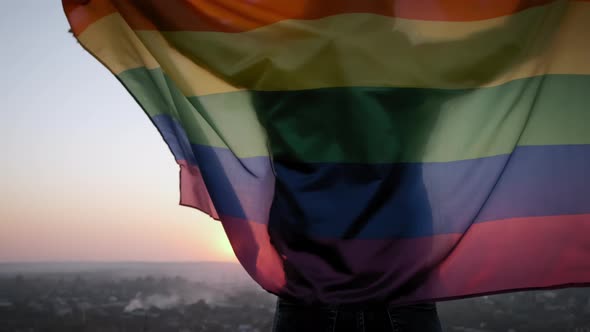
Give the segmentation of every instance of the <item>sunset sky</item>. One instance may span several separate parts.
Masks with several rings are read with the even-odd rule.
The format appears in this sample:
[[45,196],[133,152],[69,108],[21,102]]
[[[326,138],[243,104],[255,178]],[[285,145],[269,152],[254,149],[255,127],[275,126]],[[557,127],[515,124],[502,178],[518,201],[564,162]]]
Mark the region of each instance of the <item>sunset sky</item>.
[[185,261],[189,260],[236,261],[221,224],[195,209],[179,206],[178,167],[156,129],[120,84],[105,68],[82,49],[68,32],[68,25],[59,0],[47,1],[20,0],[0,2],[0,61],[4,65],[0,83],[1,98],[0,143],[0,261]]

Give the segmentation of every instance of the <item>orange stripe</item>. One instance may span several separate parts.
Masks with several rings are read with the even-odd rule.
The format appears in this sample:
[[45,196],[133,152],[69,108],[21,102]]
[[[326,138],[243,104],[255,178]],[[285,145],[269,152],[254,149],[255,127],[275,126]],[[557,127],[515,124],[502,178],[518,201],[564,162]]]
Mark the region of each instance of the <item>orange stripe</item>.
[[[108,14],[119,11],[132,28],[138,30],[195,31],[243,32],[288,19],[316,19],[344,13],[367,13],[399,18],[434,21],[476,21],[509,15],[529,8],[547,4],[556,0],[490,0],[471,2],[464,0],[368,0],[364,1],[352,0],[245,0],[239,1],[231,0],[89,0],[87,5],[79,4],[85,0],[63,0],[64,8],[75,33],[79,34],[89,25]],[[589,2],[589,0],[569,0]]]
[[[462,0],[362,0],[245,0],[241,1],[231,0],[112,0],[118,7],[124,3],[129,10],[122,15],[130,22],[134,16],[145,16],[161,30],[172,31],[198,31],[243,32],[289,19],[319,19],[329,16],[347,13],[366,13],[410,19],[441,21],[471,21],[488,19],[512,14],[533,7],[547,4],[555,0],[493,0],[473,2]],[[151,29],[153,26],[131,25],[135,30]]]
[[66,15],[72,28],[72,30],[76,36],[80,35],[89,25],[102,18],[117,11],[115,7],[112,5],[110,0],[62,0],[62,4]]

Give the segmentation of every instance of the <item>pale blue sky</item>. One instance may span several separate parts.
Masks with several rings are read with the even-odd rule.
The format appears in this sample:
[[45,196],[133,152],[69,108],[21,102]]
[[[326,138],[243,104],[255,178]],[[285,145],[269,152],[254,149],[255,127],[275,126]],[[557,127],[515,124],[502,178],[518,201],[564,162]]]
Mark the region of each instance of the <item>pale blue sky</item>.
[[0,261],[91,260],[235,260],[220,224],[196,210],[178,206],[178,169],[170,152],[149,120],[116,79],[98,62],[82,49],[68,32],[68,25],[59,1],[0,1],[0,61],[3,65],[3,74],[0,80],[0,152]]

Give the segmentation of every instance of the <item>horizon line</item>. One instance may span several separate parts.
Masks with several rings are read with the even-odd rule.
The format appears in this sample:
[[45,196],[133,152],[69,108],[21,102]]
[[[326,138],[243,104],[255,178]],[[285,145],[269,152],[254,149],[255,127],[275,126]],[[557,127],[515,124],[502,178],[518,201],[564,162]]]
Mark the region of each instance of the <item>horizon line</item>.
[[213,260],[177,260],[179,261],[171,260],[103,260],[50,260],[28,261],[18,261],[0,261],[0,265],[3,264],[82,264],[90,264],[88,263],[97,264],[135,264],[139,263],[146,264],[180,264],[203,263],[223,263],[238,264],[240,263],[235,261]]

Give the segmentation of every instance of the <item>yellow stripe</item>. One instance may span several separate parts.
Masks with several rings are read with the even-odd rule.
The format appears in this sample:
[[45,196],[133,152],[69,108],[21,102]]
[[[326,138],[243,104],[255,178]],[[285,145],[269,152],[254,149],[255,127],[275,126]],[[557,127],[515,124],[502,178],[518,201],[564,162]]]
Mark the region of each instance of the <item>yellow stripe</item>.
[[80,42],[96,57],[116,75],[126,70],[141,67],[145,67],[149,69],[162,68],[186,96],[204,95],[238,90],[197,65],[170,46],[160,33],[156,31],[151,31],[149,39],[145,44],[127,24],[119,14],[114,13],[98,21],[86,29],[79,37]]
[[113,73],[117,74],[128,69],[144,66],[151,69],[159,67],[158,61],[153,57],[142,42],[131,28],[127,24],[118,13],[113,13],[97,21],[88,27],[78,38],[81,44],[110,69]]
[[[550,5],[530,9],[511,16],[475,22],[444,22],[398,19],[368,14],[344,14],[310,21],[290,20],[242,33],[132,31],[117,13],[97,21],[80,36],[80,41],[116,74],[128,69],[143,66],[150,68],[161,67],[186,95],[203,95],[247,89],[268,90],[290,90],[348,86],[418,87],[425,88],[464,88],[500,85],[512,80],[545,74],[590,74],[590,2],[557,2]],[[206,64],[217,76],[197,65]]]

